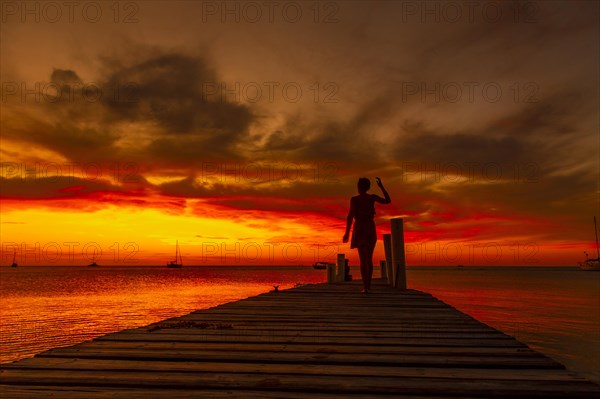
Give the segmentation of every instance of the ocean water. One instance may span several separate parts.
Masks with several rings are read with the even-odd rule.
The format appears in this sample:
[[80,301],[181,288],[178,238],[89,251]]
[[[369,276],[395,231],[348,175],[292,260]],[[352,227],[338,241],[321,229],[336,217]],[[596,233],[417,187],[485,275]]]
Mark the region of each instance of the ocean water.
[[[0,363],[12,362],[55,347],[71,345],[97,336],[127,328],[142,326],[161,320],[269,291],[277,284],[282,289],[290,288],[299,283],[317,283],[325,281],[325,272],[307,267],[188,267],[181,269],[169,269],[162,267],[93,267],[0,267]],[[491,326],[500,329],[564,364],[569,368],[596,382],[600,382],[600,273],[579,271],[573,268],[502,268],[498,267],[428,268],[408,268],[407,275],[409,288],[426,291]],[[359,279],[360,272],[352,267],[352,274]],[[374,277],[380,276],[377,268]]]
[[589,272],[570,267],[566,268],[507,268],[493,267],[477,268],[465,268],[431,269],[408,272],[409,287],[426,291],[483,322],[512,336],[565,365],[569,369],[577,372],[591,380],[600,383],[600,272]]

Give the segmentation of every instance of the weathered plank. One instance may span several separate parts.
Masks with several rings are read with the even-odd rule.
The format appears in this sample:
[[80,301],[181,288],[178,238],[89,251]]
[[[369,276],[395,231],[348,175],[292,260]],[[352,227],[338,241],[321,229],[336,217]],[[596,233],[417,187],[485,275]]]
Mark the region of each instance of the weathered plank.
[[[67,387],[51,386],[34,386],[0,385],[0,397],[5,398],[35,399],[50,398],[79,399],[173,399],[219,399],[223,398],[250,399],[306,399],[307,392],[258,391],[225,389],[221,390],[205,389],[194,390],[166,389],[152,388],[154,389],[107,387],[83,387],[71,386]],[[381,399],[390,396],[385,396],[369,394],[335,393],[328,393],[310,392],[310,399]],[[393,397],[404,399],[456,399],[456,397],[444,396],[421,396],[398,394]],[[473,397],[463,397],[463,399],[476,399]]]
[[190,362],[177,362],[161,361],[147,362],[130,360],[52,358],[46,360],[43,365],[35,359],[29,359],[7,366],[7,368],[24,369],[42,369],[51,368],[57,370],[135,371],[142,370],[150,372],[160,372],[167,370],[174,372],[203,373],[245,373],[335,375],[396,377],[401,378],[406,377],[451,378],[504,380],[533,380],[566,381],[585,380],[563,369],[550,370],[524,369],[516,373],[512,370],[500,369],[444,368],[427,368],[401,367],[395,368],[376,366],[371,367],[340,365],[334,368],[325,365],[313,364],[280,364],[258,363]]
[[229,342],[234,341],[252,343],[268,342],[295,343],[313,343],[317,341],[321,343],[337,344],[350,344],[358,346],[396,345],[413,346],[430,346],[437,345],[446,346],[509,347],[521,347],[525,345],[515,340],[502,337],[483,338],[479,336],[475,337],[412,337],[372,337],[366,336],[359,339],[355,337],[341,337],[313,334],[302,335],[296,334],[271,334],[267,333],[263,335],[248,335],[232,333],[214,334],[171,334],[167,333],[157,334],[148,333],[144,335],[124,333],[120,334],[116,333],[101,339],[106,340],[124,341],[128,340],[145,341],[180,342]]
[[[338,324],[334,325],[319,323],[294,323],[290,328],[290,325],[276,322],[261,322],[260,325],[253,323],[237,323],[231,326],[236,330],[265,332],[278,331],[284,333],[291,330],[296,331],[309,331],[338,332],[342,333],[349,332],[374,333],[415,332],[431,333],[432,332],[440,332],[440,328],[435,328],[423,326],[410,326],[402,325],[397,327],[375,326],[364,326],[359,323],[351,324]],[[177,328],[160,328],[160,330],[154,330],[154,326],[159,325],[170,325],[166,323],[161,322],[148,326],[129,329],[121,331],[123,333],[145,333],[149,331],[157,333],[164,332],[184,334],[198,332],[208,332],[213,331],[214,327],[208,326],[204,328],[201,327],[181,329]],[[445,327],[443,332],[456,333],[481,333],[504,334],[487,326],[481,325],[482,326],[456,327]]]
[[[185,330],[174,328],[161,328],[161,329],[150,331],[155,335],[174,335],[227,336],[242,336],[249,337],[276,334],[283,337],[287,336],[310,337],[327,337],[350,338],[360,339],[363,338],[379,338],[383,339],[396,338],[431,338],[476,339],[480,338],[491,339],[512,340],[512,338],[500,332],[491,330],[481,331],[470,331],[466,330],[458,331],[441,331],[437,330],[425,331],[373,331],[369,332],[359,331],[348,331],[309,329],[286,328],[272,329],[268,328],[256,329],[235,328],[229,329],[202,329],[190,328]],[[97,338],[100,340],[119,340],[119,337],[128,336],[128,339],[135,339],[136,336],[142,340],[149,336],[146,330],[130,331],[118,333],[114,333]]]
[[200,350],[179,350],[134,349],[121,348],[85,349],[62,348],[42,353],[38,357],[102,358],[113,359],[144,359],[148,361],[164,360],[169,361],[216,361],[227,362],[233,359],[239,362],[274,363],[302,363],[339,365],[348,364],[381,365],[397,367],[465,367],[488,368],[512,368],[516,369],[539,368],[547,369],[562,368],[560,364],[546,357],[519,356],[487,356],[483,354],[476,356],[471,355],[423,354],[374,353],[349,353],[321,352],[317,353],[289,352],[222,351]]
[[421,346],[408,346],[390,345],[366,346],[358,347],[354,345],[327,345],[320,343],[277,343],[265,342],[253,344],[242,342],[189,342],[141,341],[119,341],[93,340],[70,347],[84,352],[86,348],[98,350],[103,348],[110,349],[126,348],[131,349],[144,349],[192,351],[190,350],[251,351],[269,352],[340,353],[356,354],[365,353],[395,353],[402,354],[443,355],[450,356],[457,354],[468,356],[519,356],[546,357],[527,347],[472,347],[438,346],[425,347]]
[[12,368],[0,370],[4,384],[12,384],[78,386],[108,386],[115,387],[175,389],[247,389],[271,391],[314,392],[381,394],[400,394],[427,395],[436,394],[457,396],[468,395],[492,397],[521,396],[527,391],[528,397],[549,398],[564,397],[565,392],[577,397],[596,398],[600,390],[592,391],[587,381],[495,380],[455,378],[423,378],[415,377],[393,378],[380,376],[359,378],[343,375],[317,375],[272,373],[268,374],[256,373],[188,373],[167,371],[163,370],[159,373],[144,371],[99,372],[94,370],[17,369]]

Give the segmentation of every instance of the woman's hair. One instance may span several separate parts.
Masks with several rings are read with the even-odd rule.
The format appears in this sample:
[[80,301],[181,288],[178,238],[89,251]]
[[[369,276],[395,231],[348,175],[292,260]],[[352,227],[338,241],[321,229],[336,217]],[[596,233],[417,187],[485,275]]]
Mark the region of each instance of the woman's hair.
[[369,179],[365,177],[362,177],[358,179],[358,181],[357,186],[359,191],[363,191],[365,192],[369,190],[371,185],[371,183]]

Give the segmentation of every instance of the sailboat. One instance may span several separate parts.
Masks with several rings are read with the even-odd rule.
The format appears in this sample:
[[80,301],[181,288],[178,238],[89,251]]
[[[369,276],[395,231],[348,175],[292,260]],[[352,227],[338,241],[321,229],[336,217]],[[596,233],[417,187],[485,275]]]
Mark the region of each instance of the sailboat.
[[180,268],[183,266],[182,261],[182,260],[178,245],[178,240],[176,243],[176,247],[175,260],[168,262],[167,265],[168,268]]
[[15,268],[19,265],[16,262],[16,248],[14,251],[13,259],[13,263],[12,261],[11,267]]
[[311,266],[315,269],[322,270],[326,269],[329,263],[330,262],[316,262]]
[[95,258],[95,252],[94,254],[93,261],[92,263],[87,265],[89,267],[98,267],[100,266],[96,263]]
[[593,259],[590,259],[586,251],[584,251],[585,257],[586,255],[586,260],[582,262],[578,262],[579,266],[581,270],[592,271],[600,271],[600,250],[598,238],[598,234],[596,218],[594,215],[594,224],[596,240],[597,258]]

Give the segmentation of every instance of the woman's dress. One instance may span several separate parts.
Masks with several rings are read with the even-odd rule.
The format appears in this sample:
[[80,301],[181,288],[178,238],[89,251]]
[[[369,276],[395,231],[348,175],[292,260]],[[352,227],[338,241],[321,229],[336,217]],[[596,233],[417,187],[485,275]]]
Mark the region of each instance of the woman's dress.
[[354,219],[354,223],[351,240],[351,249],[363,246],[375,246],[377,239],[376,227],[374,221],[375,209],[374,205],[375,201],[373,194],[363,194],[351,198],[351,207],[353,211]]

